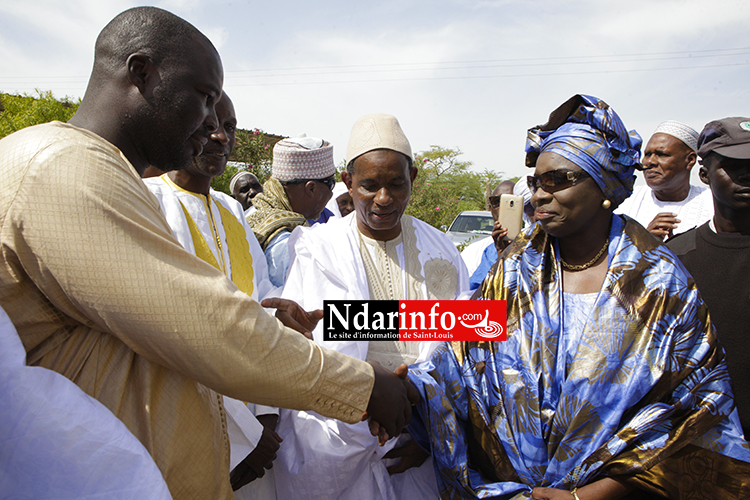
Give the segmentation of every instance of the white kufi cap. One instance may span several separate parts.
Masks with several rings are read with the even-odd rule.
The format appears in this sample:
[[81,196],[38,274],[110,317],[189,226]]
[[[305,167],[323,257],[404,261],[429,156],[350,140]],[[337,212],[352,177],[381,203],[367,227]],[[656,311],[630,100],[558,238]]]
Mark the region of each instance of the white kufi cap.
[[654,133],[663,133],[675,137],[683,142],[695,152],[697,152],[697,144],[699,136],[698,132],[689,126],[681,122],[670,120],[662,123],[658,126]]
[[346,161],[347,165],[353,160],[363,154],[376,149],[389,149],[406,155],[409,159],[413,159],[411,147],[398,121],[394,116],[386,114],[369,114],[357,120],[352,128],[347,150]]
[[234,193],[234,189],[237,183],[240,179],[246,175],[254,175],[253,173],[246,171],[240,171],[233,176],[230,181],[229,188],[230,193]]

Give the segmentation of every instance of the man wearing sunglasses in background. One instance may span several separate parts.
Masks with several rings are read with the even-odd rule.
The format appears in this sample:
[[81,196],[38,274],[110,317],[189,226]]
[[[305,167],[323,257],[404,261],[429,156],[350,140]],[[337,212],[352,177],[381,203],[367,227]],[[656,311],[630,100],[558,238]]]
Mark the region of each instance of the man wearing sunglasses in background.
[[275,145],[273,152],[272,174],[263,187],[264,191],[253,199],[253,204],[258,209],[247,217],[248,222],[265,253],[270,279],[274,286],[283,286],[289,265],[288,239],[293,229],[298,226],[309,226],[308,220],[317,220],[332,195],[332,190],[335,183],[335,168],[333,158],[333,146],[322,139],[311,137],[283,139]]

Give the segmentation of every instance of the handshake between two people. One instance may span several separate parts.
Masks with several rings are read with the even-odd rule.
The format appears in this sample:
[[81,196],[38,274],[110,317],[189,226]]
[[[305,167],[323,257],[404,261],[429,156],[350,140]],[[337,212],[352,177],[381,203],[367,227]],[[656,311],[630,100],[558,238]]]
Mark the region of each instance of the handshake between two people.
[[[370,362],[374,369],[375,379],[369,403],[363,420],[369,420],[370,433],[377,437],[381,447],[388,439],[398,436],[410,421],[412,413],[412,406],[418,404],[420,400],[419,392],[407,378],[408,368],[406,364],[399,365],[394,372],[390,372],[376,362]],[[294,301],[278,298],[270,298],[262,301],[261,306],[276,309],[276,316],[284,325],[301,333],[306,337],[311,339],[313,330],[324,314],[322,310],[306,311]]]
[[390,372],[376,362],[368,362],[374,367],[375,381],[366,412],[361,420],[368,420],[371,434],[377,437],[380,445],[383,446],[390,438],[398,436],[409,423],[412,415],[412,407],[420,402],[420,396],[418,390],[407,378],[408,368],[406,364],[399,365],[394,372]]
[[[374,370],[374,383],[364,420],[369,419],[370,432],[378,438],[379,443],[382,447],[387,440],[400,434],[411,418],[413,406],[421,400],[418,391],[407,378],[408,368],[406,364],[401,364],[394,372],[390,372],[376,362],[370,362]],[[263,425],[263,433],[257,447],[231,471],[230,481],[234,492],[248,483],[264,476],[266,469],[271,469],[283,439],[276,433],[278,415],[262,415],[257,418]],[[312,332],[324,314],[323,310],[306,311],[294,301],[280,298],[267,298],[260,303],[263,307],[276,309],[275,316],[286,326],[312,340]],[[427,455],[413,444],[393,449],[384,458],[402,458],[400,463],[387,469],[392,474],[423,463]]]

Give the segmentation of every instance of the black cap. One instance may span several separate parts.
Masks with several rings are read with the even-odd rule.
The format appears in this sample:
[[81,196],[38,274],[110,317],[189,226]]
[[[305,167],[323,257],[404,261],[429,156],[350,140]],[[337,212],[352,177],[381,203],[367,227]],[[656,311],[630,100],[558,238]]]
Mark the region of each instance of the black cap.
[[698,153],[703,159],[709,152],[715,152],[725,157],[737,159],[750,159],[750,118],[744,117],[731,117],[710,122],[705,126],[698,139]]

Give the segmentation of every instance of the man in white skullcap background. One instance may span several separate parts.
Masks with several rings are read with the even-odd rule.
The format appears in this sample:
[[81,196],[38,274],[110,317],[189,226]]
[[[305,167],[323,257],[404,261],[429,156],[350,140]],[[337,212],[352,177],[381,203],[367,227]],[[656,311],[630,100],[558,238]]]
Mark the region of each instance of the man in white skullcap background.
[[332,195],[332,190],[335,183],[335,167],[333,159],[333,146],[322,139],[313,137],[287,138],[275,144],[273,151],[272,174],[263,187],[263,192],[254,198],[253,203],[257,210],[247,216],[247,220],[266,255],[270,280],[276,286],[283,286],[289,265],[289,253],[287,241],[292,230],[298,226],[309,226],[308,220],[318,219]]
[[659,238],[664,239],[691,229],[709,220],[713,214],[712,198],[708,188],[690,184],[690,173],[697,160],[697,147],[698,133],[686,124],[676,121],[666,121],[659,125],[647,144],[643,156],[644,178],[647,184],[636,189],[633,194],[621,204],[616,213],[630,216]]
[[[297,228],[290,238],[291,264],[282,297],[296,301],[304,308],[322,309],[324,300],[450,300],[469,288],[465,266],[456,248],[445,234],[418,220],[405,215],[417,169],[413,164],[411,147],[396,118],[390,115],[374,114],[360,118],[353,127],[347,150],[347,170],[341,174],[356,207],[353,215],[309,228]],[[418,445],[407,436],[392,440],[380,447],[365,423],[344,426],[314,413],[282,410],[278,430],[284,441],[275,464],[278,499],[322,498],[383,500],[401,498],[417,500],[438,498],[437,483],[431,461]],[[408,365],[426,358],[436,346],[436,342],[362,341],[323,341],[323,323],[313,330],[314,340],[321,345],[364,360],[376,361],[391,371],[402,363]],[[382,459],[401,458],[396,465]]]
[[345,217],[354,211],[355,209],[353,200],[344,182],[337,182],[332,191],[332,197],[326,206],[326,209],[333,213],[332,217]]
[[246,171],[240,171],[231,178],[229,188],[232,197],[239,202],[242,206],[246,216],[255,211],[252,201],[254,197],[263,192],[263,188],[258,179],[253,173]]

